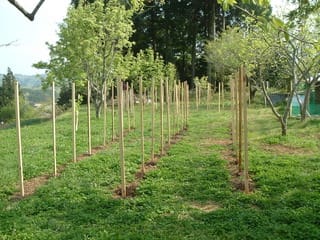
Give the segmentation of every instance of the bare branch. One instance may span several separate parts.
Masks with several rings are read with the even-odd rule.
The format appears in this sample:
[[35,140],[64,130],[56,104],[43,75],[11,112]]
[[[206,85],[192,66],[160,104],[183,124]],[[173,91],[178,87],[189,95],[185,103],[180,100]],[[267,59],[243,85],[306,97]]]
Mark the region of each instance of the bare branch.
[[41,6],[44,2],[46,0],[40,0],[32,12],[30,13],[22,6],[16,1],[14,0],[7,0],[15,7],[25,16],[31,21],[33,21],[36,14]]
[[2,44],[0,44],[0,47],[6,47],[10,46],[14,43],[18,41],[16,40],[6,43]]

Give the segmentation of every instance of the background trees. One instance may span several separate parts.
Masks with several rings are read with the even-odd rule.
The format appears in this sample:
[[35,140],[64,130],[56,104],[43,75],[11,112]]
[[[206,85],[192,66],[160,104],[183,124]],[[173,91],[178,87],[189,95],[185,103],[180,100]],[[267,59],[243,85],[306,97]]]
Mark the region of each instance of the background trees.
[[[13,119],[15,116],[14,94],[15,82],[17,81],[13,73],[9,67],[7,72],[8,73],[4,75],[2,81],[2,85],[0,88],[0,121],[5,121]],[[24,103],[24,99],[21,91],[19,90],[21,105]]]
[[49,84],[54,78],[57,82],[57,84],[64,88],[70,88],[70,82],[76,82],[78,88],[84,88],[86,81],[90,81],[93,101],[96,109],[96,116],[99,117],[102,104],[103,87],[105,83],[110,84],[116,72],[115,68],[122,59],[123,51],[131,46],[129,39],[133,31],[131,18],[133,13],[141,8],[141,2],[137,1],[128,8],[123,4],[116,0],[104,1],[100,0],[93,3],[80,5],[76,9],[71,7],[65,20],[60,26],[59,37],[59,41],[53,45],[49,45],[51,59],[49,63],[41,62],[34,65],[38,68],[42,68],[47,70],[47,77],[43,82]]

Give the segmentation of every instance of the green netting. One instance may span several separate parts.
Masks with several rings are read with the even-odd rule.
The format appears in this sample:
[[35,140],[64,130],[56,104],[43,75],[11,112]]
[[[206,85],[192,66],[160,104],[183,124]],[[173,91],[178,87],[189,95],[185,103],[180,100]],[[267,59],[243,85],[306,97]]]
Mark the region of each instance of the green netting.
[[[310,103],[308,107],[308,110],[311,115],[320,115],[320,103],[317,103],[316,100],[316,96],[315,92],[312,92],[310,96]],[[295,116],[299,116],[300,114],[300,107],[296,95],[293,99],[292,104],[292,115]],[[302,103],[304,100],[304,95],[299,95],[299,98]]]

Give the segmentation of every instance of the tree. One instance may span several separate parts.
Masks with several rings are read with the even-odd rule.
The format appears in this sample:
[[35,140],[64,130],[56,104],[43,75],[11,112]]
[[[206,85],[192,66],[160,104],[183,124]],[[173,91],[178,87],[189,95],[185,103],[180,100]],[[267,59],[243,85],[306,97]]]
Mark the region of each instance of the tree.
[[116,68],[123,59],[122,55],[124,50],[130,48],[131,44],[129,38],[133,31],[131,18],[133,13],[138,10],[142,5],[141,1],[134,1],[131,8],[127,8],[117,0],[112,0],[106,1],[100,0],[90,4],[80,5],[76,8],[71,8],[68,13],[64,23],[60,25],[59,40],[55,45],[49,45],[51,59],[49,63],[41,62],[33,65],[38,68],[42,68],[47,70],[48,77],[44,80],[44,84],[49,84],[54,78],[59,86],[68,86],[71,82],[75,82],[78,88],[86,85],[86,81],[90,81],[92,92],[92,96],[96,111],[96,117],[100,117],[101,105],[102,107],[103,87],[105,82],[110,83],[117,71]]
[[16,79],[13,74],[13,73],[10,68],[8,68],[7,73],[7,74],[3,76],[2,82],[2,86],[0,89],[0,107],[3,107],[13,103],[14,99],[14,88]]
[[[14,91],[15,93],[15,82],[17,81],[13,73],[10,68],[9,69],[8,67],[7,74],[3,76],[2,82],[2,86],[0,88],[0,119],[1,121],[5,121],[13,119],[15,116],[15,106],[14,102],[15,98]],[[24,102],[24,98],[22,93],[19,88],[20,102],[21,106]]]

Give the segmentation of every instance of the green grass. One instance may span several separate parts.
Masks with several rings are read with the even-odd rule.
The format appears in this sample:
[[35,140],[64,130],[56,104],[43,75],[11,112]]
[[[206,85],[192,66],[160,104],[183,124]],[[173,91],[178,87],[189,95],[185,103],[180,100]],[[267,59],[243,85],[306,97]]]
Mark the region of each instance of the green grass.
[[[319,120],[312,120],[306,123],[290,120],[289,137],[280,137],[280,125],[272,117],[268,109],[250,109],[250,148],[250,173],[256,185],[255,191],[248,195],[233,189],[227,164],[221,151],[228,150],[231,146],[218,144],[220,140],[230,139],[230,115],[228,111],[216,112],[216,108],[208,112],[204,106],[198,111],[192,111],[188,130],[181,141],[171,147],[167,155],[161,159],[156,170],[149,172],[138,187],[136,198],[119,199],[113,198],[113,190],[120,185],[120,173],[117,143],[112,143],[108,149],[76,164],[69,164],[62,175],[38,189],[35,194],[20,201],[13,202],[8,200],[15,179],[1,178],[0,239],[320,239],[320,187]],[[41,157],[50,149],[50,138],[32,140],[31,136],[49,135],[50,121],[37,124],[23,127],[24,137],[30,131],[30,137],[24,144],[33,147],[25,150],[29,164],[26,175],[30,177],[50,171],[51,163]],[[125,139],[127,175],[128,181],[132,181],[141,161],[140,153],[139,127],[134,131],[130,132]],[[0,150],[2,164],[6,168],[5,173],[13,175],[16,163],[13,145],[15,140],[14,131],[9,129],[0,131],[1,137],[5,134],[7,146]],[[59,138],[66,146],[60,146],[59,163],[70,162],[71,157],[69,125],[70,115],[66,114],[59,117],[60,133]],[[150,151],[150,115],[146,113],[146,159]],[[93,120],[95,130],[94,145],[101,145],[101,121]],[[78,151],[86,152],[85,136],[82,139]],[[8,192],[3,191],[4,179],[10,187]],[[277,152],[279,146],[293,152]],[[211,207],[215,210],[209,211],[202,210]],[[6,155],[6,161],[2,160]]]

